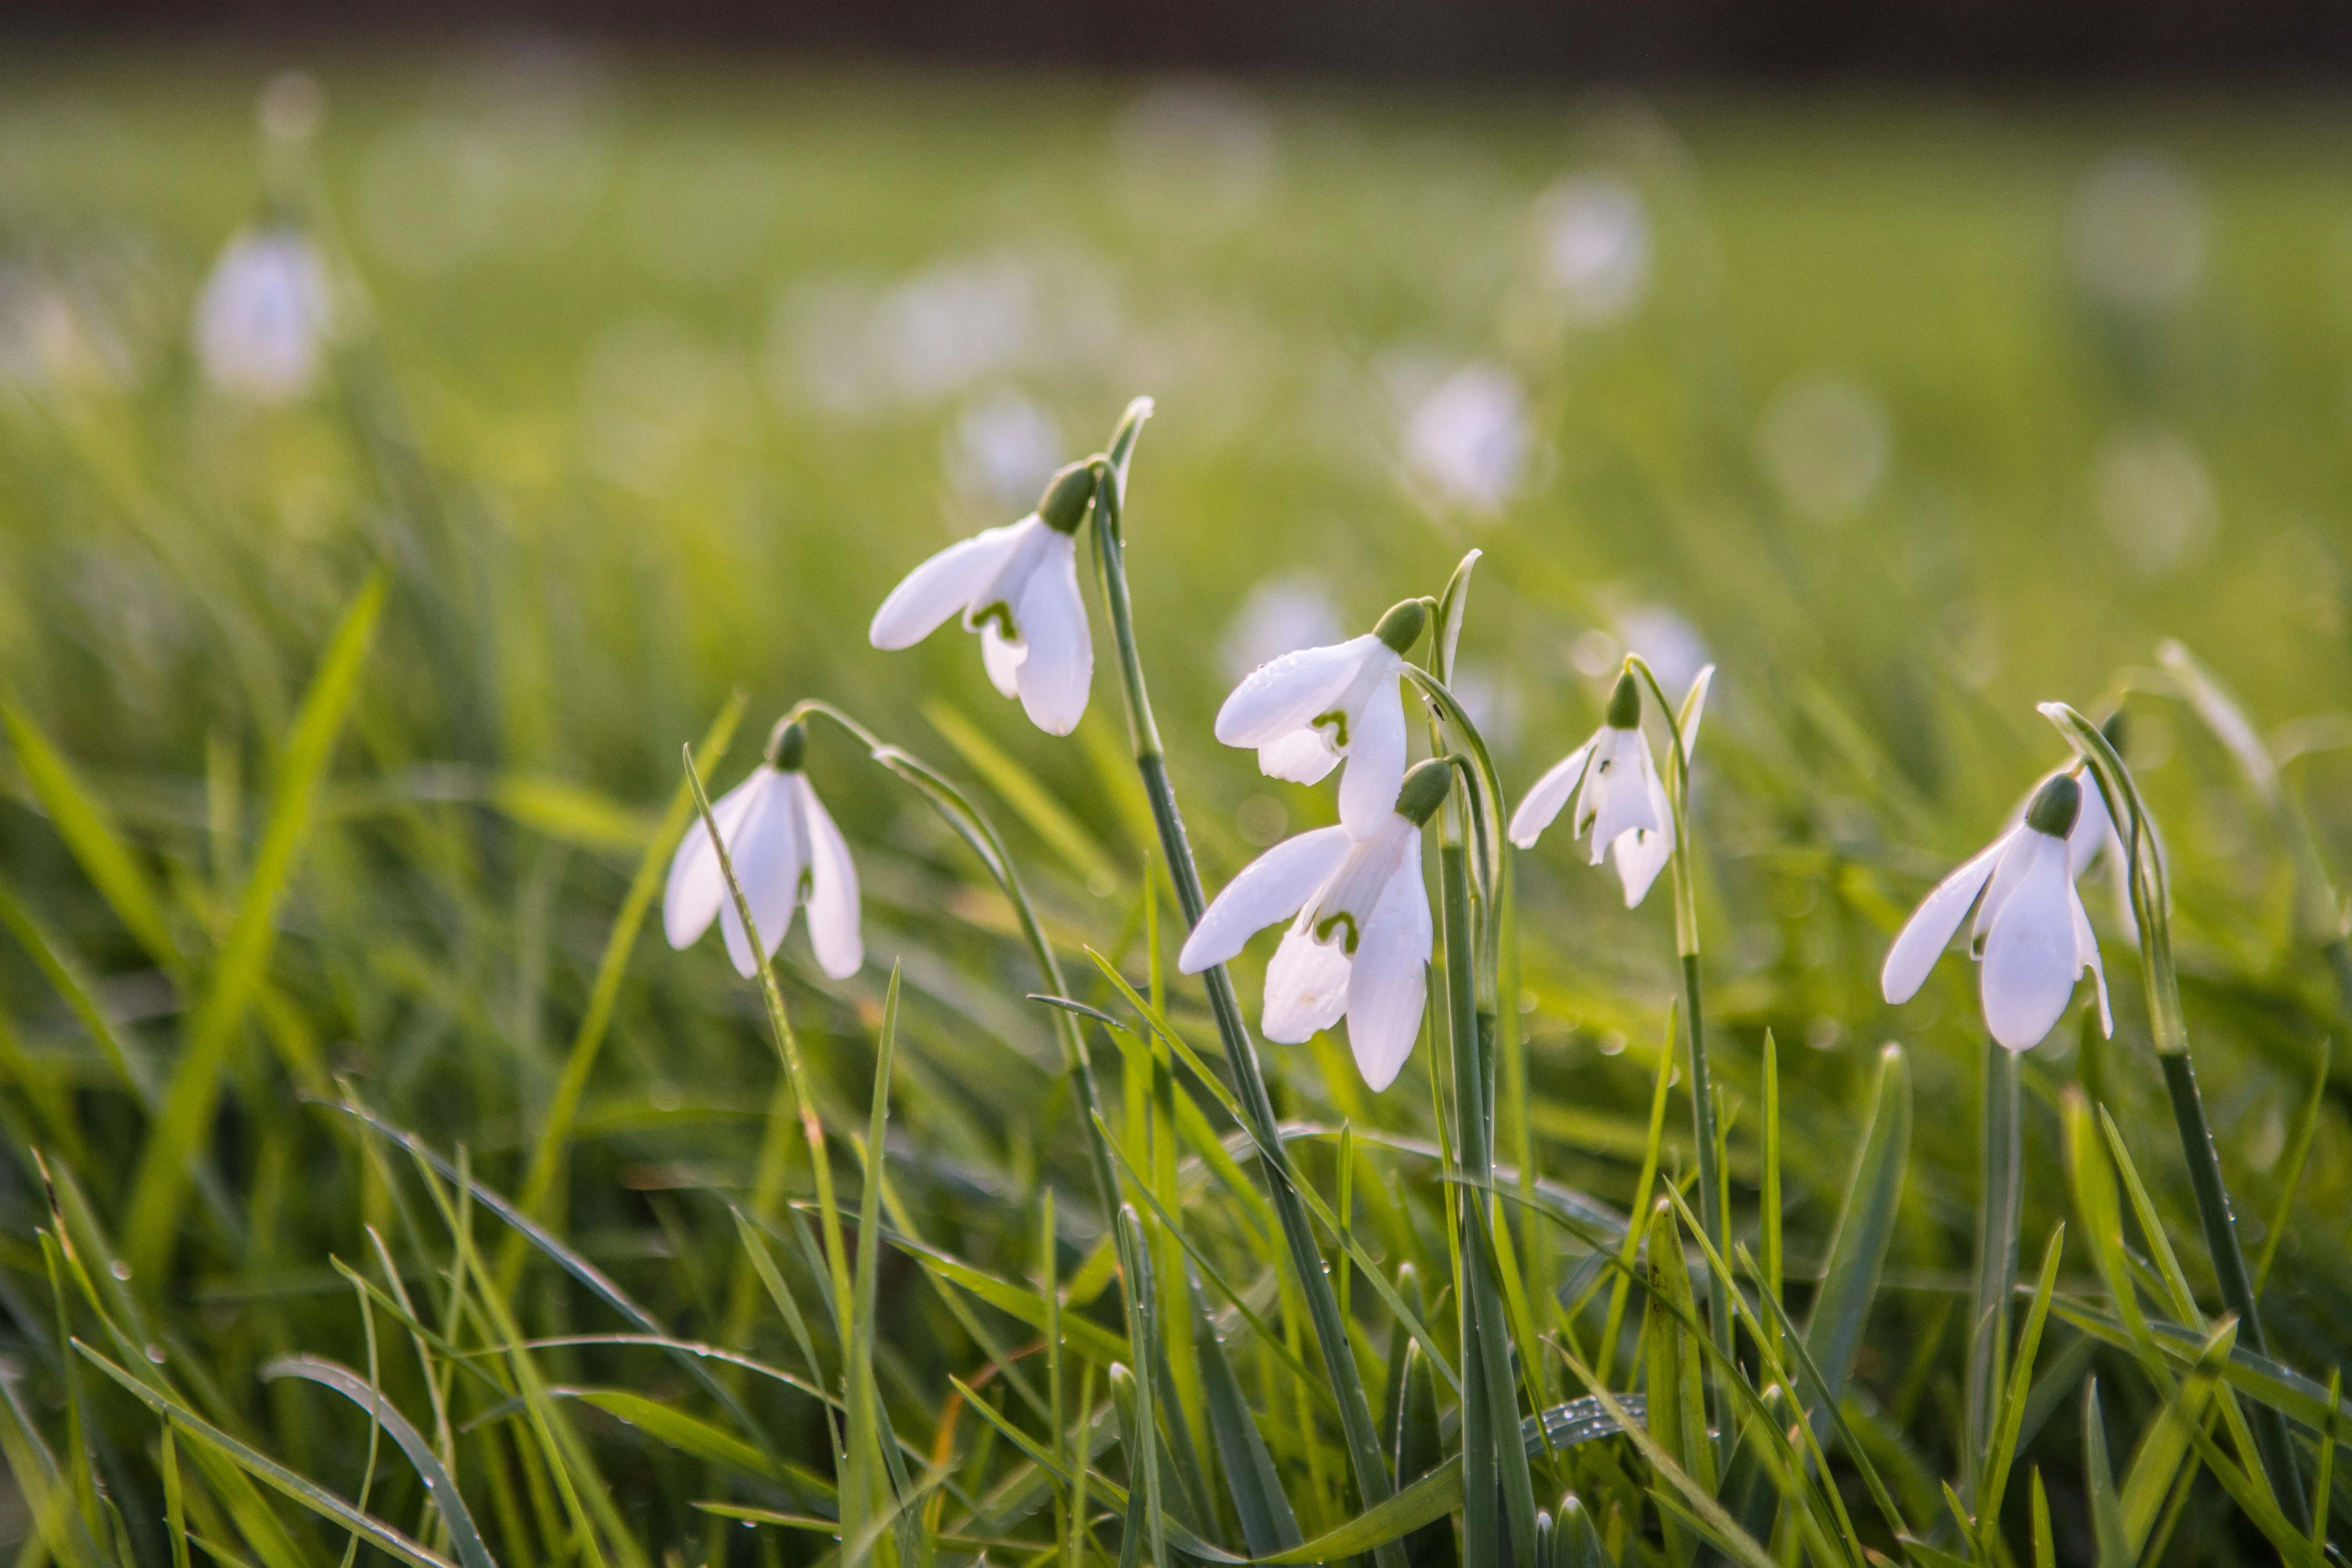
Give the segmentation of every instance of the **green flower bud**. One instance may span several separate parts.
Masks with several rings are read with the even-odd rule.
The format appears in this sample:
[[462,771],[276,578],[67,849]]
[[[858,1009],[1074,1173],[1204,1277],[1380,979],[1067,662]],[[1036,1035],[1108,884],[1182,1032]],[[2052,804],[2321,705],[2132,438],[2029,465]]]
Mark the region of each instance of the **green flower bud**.
[[1608,727],[1619,730],[1634,730],[1640,728],[1642,710],[1641,691],[1637,679],[1630,668],[1622,671],[1612,691],[1604,721]]
[[780,721],[771,735],[765,753],[767,763],[782,772],[797,772],[802,768],[805,753],[806,735],[804,728],[797,720],[788,719]]
[[1066,535],[1074,534],[1083,522],[1095,493],[1096,479],[1090,463],[1077,462],[1061,468],[1049,482],[1037,507],[1037,516],[1050,528]]
[[2028,826],[2047,836],[2063,839],[2070,834],[2079,815],[2083,787],[2071,773],[2062,773],[2048,780],[2036,793],[2027,809],[2025,820]]
[[1433,758],[1420,763],[1407,773],[1399,794],[1395,811],[1417,826],[1425,825],[1446,797],[1452,782],[1453,765],[1444,758]]
[[1375,636],[1396,654],[1403,655],[1418,642],[1426,625],[1428,612],[1421,600],[1410,599],[1398,604],[1386,612],[1376,625]]

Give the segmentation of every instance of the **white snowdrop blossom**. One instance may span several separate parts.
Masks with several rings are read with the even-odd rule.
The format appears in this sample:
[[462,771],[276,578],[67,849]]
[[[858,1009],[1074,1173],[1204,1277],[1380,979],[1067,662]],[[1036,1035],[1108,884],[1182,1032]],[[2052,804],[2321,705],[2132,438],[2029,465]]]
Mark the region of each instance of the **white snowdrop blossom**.
[[1370,633],[1339,644],[1288,653],[1265,664],[1244,679],[1224,702],[1215,721],[1214,734],[1224,745],[1256,748],[1262,773],[1268,776],[1311,785],[1327,776],[1344,759],[1349,763],[1338,793],[1341,823],[1349,834],[1360,837],[1381,831],[1391,816],[1404,775],[1407,741],[1401,690],[1405,652],[1418,641],[1428,617],[1422,603],[1409,600],[1391,608]]
[[1976,910],[1970,952],[1980,961],[1979,990],[1986,1024],[1997,1042],[2015,1052],[2040,1044],[2064,1012],[2084,969],[2091,971],[2103,1029],[2112,1035],[2112,1018],[2096,942],[2074,886],[2075,848],[2071,837],[2095,797],[2070,773],[2061,773],[2038,788],[2022,822],[1946,878],[1925,900],[1894,942],[1882,973],[1883,993],[1890,1004],[1902,1004],[1916,994],[1971,909]]
[[2084,782],[2078,769],[2062,769],[2041,781],[2011,815],[2011,826],[2022,821],[2035,795],[2053,778],[2071,773],[2082,784],[2080,812],[2068,837],[2070,876],[2078,882],[2095,866],[2104,864],[2116,900],[2115,919],[2118,930],[2127,942],[2137,943],[2138,930],[2131,901],[2129,853],[2107,809],[2103,795],[2094,783]]
[[758,930],[762,952],[755,958],[708,829],[699,819],[691,825],[672,862],[664,899],[664,931],[672,947],[681,950],[698,939],[718,918],[730,958],[740,973],[751,977],[781,943],[799,906],[807,905],[811,945],[822,971],[837,981],[856,975],[863,963],[857,876],[845,840],[801,770],[806,738],[799,722],[780,724],[765,761],[744,781],[714,804],[710,815]]
[[1451,763],[1433,758],[1409,773],[1391,811],[1370,834],[1355,837],[1343,826],[1316,829],[1285,840],[1244,869],[1206,910],[1180,953],[1179,968],[1194,974],[1233,958],[1256,931],[1283,920],[1292,921],[1266,971],[1262,1027],[1269,1041],[1299,1044],[1346,1016],[1353,1058],[1369,1088],[1380,1092],[1394,1081],[1418,1037],[1426,996],[1424,972],[1433,949],[1433,927],[1417,848],[1421,828],[1446,796]]
[[1589,740],[1541,776],[1526,795],[1508,825],[1510,841],[1523,848],[1532,847],[1573,795],[1577,803],[1571,818],[1573,837],[1590,836],[1591,863],[1598,866],[1612,850],[1624,890],[1626,908],[1637,907],[1672,855],[1675,834],[1672,810],[1641,727],[1641,689],[1630,669],[1620,676],[1602,727]]
[[1075,535],[1093,499],[1095,479],[1090,467],[1074,463],[1053,478],[1035,513],[951,545],[914,569],[888,595],[873,617],[868,638],[876,648],[896,650],[912,647],[960,611],[964,629],[981,634],[984,668],[1000,693],[1019,699],[1031,720],[1046,733],[1064,736],[1075,729],[1087,705],[1093,666],[1093,644],[1077,578]]
[[330,320],[330,284],[324,261],[308,240],[291,229],[277,228],[241,234],[226,247],[198,299],[194,327],[194,348],[205,379],[218,390],[261,403],[280,403],[300,397],[312,387],[320,368]]

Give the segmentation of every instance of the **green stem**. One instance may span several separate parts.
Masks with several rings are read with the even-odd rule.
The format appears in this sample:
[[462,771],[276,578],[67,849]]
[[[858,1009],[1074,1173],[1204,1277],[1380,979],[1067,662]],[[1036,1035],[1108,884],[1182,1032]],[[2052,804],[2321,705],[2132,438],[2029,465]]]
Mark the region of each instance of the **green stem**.
[[[1690,951],[1681,956],[1691,1078],[1690,1086],[1704,1225],[1718,1256],[1725,1256],[1725,1220],[1717,1152],[1717,1124],[1703,1016],[1698,954]],[[1726,1282],[1712,1268],[1707,1271],[1711,1331],[1719,1353],[1718,1368],[1732,1365],[1732,1321]],[[1734,1423],[1723,1419],[1718,1440],[1727,1460]],[[1675,888],[1678,905],[1684,894],[1685,881],[1678,876]]]
[[[1066,997],[1070,992],[1056,955],[1018,878],[1009,850],[994,827],[962,792],[921,760],[883,741],[841,709],[812,698],[796,704],[786,716],[789,721],[819,714],[866,746],[870,759],[915,788],[931,807],[972,848],[1014,910],[1020,929],[1049,993]],[[1107,1225],[1117,1221],[1119,1192],[1097,1113],[1099,1099],[1082,1026],[1073,1014],[1051,1007],[1086,1136],[1094,1182]]]
[[[1229,974],[1221,963],[1202,975],[1243,1110],[1263,1152],[1268,1187],[1339,1413],[1361,1505],[1366,1510],[1390,1499],[1394,1490],[1343,1320],[1281,1136],[1279,1123]],[[1102,594],[1116,644],[1131,746],[1149,798],[1162,852],[1189,931],[1207,907],[1200,878],[1169,778],[1139,658],[1124,563],[1121,516],[1126,456],[1142,415],[1132,409],[1107,461],[1097,488],[1093,531]],[[1393,1542],[1376,1550],[1381,1568],[1403,1568],[1402,1550]]]
[[[2207,1241],[2224,1302],[2239,1320],[2238,1346],[2258,1357],[2270,1354],[2257,1307],[2257,1297],[2237,1233],[2230,1200],[2189,1054],[2182,1051],[2159,1055]],[[2296,1531],[2309,1530],[2309,1505],[2284,1415],[2272,1405],[2256,1401],[2250,1413],[2257,1451],[2283,1512]]]
[[1975,1271],[1966,1372],[1966,1436],[1970,1465],[1964,1479],[1979,1489],[1987,1479],[1981,1472],[1991,1443],[1997,1397],[2006,1380],[2010,1311],[2017,1265],[2021,1199],[2020,1079],[2017,1055],[1988,1037],[1985,1045],[1982,1081],[1982,1141]]

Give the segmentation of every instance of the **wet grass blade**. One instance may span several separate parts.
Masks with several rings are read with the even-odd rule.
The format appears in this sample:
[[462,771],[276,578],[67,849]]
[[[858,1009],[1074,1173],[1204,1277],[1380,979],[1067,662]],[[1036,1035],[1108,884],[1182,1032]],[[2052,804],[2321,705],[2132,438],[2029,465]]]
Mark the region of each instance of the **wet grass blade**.
[[122,924],[160,967],[177,977],[183,963],[149,879],[127,847],[109,808],[87,785],[34,721],[12,702],[0,698],[0,720],[35,796],[82,869]]
[[315,1383],[335,1391],[370,1413],[410,1460],[448,1530],[461,1568],[497,1568],[457,1488],[425,1436],[365,1379],[336,1363],[310,1355],[295,1355],[265,1363],[257,1373],[264,1382],[289,1376]]
[[2083,1414],[2084,1481],[2089,1496],[2096,1568],[2133,1568],[2134,1558],[2129,1546],[2123,1510],[2113,1477],[2095,1378],[2086,1383]]
[[1247,1549],[1253,1556],[1262,1557],[1299,1544],[1303,1539],[1279,1477],[1213,1324],[1197,1279],[1186,1279],[1193,1317],[1195,1351],[1212,1439]]
[[[1881,1067],[1868,1130],[1842,1208],[1817,1298],[1804,1331],[1805,1348],[1822,1378],[1822,1400],[1832,1405],[1842,1400],[1893,1237],[1911,1141],[1912,1100],[1909,1065],[1900,1047],[1889,1045],[1881,1051]],[[1811,1416],[1818,1425],[1826,1415],[1818,1401]]]

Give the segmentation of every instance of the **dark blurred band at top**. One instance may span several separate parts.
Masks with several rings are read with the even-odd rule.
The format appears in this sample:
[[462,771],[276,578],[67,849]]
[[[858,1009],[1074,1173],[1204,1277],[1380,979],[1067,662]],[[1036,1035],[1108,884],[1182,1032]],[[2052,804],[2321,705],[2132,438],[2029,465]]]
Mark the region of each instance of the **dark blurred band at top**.
[[1402,79],[1617,79],[1873,78],[1958,80],[2221,82],[2291,79],[2324,86],[2352,71],[2352,5],[2343,0],[1232,0],[1116,4],[1087,0],[18,0],[0,9],[0,36],[81,46],[132,40],[404,42],[507,29],[541,29],[649,47],[754,48],[823,58],[1159,69],[1170,68]]

